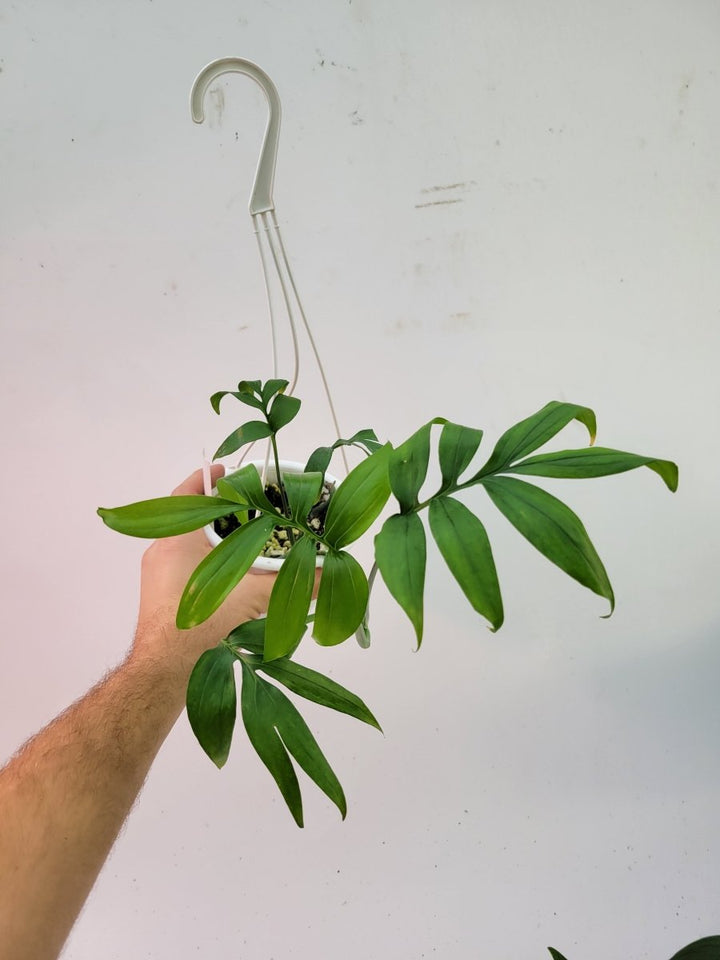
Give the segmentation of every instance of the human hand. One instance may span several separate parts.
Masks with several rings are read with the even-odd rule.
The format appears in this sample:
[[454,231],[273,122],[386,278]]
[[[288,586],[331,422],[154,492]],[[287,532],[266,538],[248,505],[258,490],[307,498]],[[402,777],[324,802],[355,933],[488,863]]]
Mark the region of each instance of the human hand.
[[[142,559],[141,594],[137,634],[133,650],[133,657],[145,658],[162,668],[182,683],[186,681],[198,657],[207,649],[215,645],[240,623],[262,616],[266,611],[277,574],[248,572],[209,620],[189,630],[181,630],[174,624],[178,605],[190,574],[212,549],[202,529],[185,534],[157,540],[145,552]],[[203,494],[202,470],[198,470],[175,489],[173,495]],[[217,464],[210,467],[213,485],[224,473],[224,466]]]

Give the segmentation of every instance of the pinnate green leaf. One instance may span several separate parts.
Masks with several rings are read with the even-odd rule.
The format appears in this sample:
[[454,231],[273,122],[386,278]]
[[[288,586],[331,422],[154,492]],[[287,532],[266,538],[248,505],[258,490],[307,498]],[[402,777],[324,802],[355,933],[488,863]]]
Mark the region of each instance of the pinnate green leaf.
[[260,511],[273,515],[277,515],[277,511],[265,495],[261,478],[255,465],[248,464],[239,470],[229,474],[217,481],[218,493],[228,500],[234,500],[238,503],[251,506]]
[[327,646],[338,644],[354,634],[364,617],[368,602],[368,583],[362,568],[352,555],[345,551],[330,550],[324,559],[313,625],[313,636],[319,644]]
[[277,660],[257,664],[256,668],[283,685],[292,692],[306,699],[350,716],[381,730],[379,723],[361,699],[336,682],[325,676],[288,658],[282,658]]
[[315,540],[302,534],[291,548],[282,564],[270,597],[267,615],[264,656],[266,660],[273,660],[291,653],[301,640],[306,628],[306,620],[312,597],[315,575],[317,555]]
[[307,523],[307,517],[312,507],[318,501],[323,480],[323,474],[319,472],[307,473],[299,474],[287,473],[282,477],[287,494],[293,518],[303,524]]
[[389,477],[392,492],[399,502],[402,513],[408,513],[418,502],[418,494],[427,474],[430,449],[430,432],[432,424],[447,423],[443,418],[435,418],[416,431],[409,439],[391,452],[389,463]]
[[[287,750],[305,772],[339,809],[344,820],[347,812],[346,802],[343,790],[335,774],[318,745],[308,726],[293,703],[276,687],[268,683],[266,688],[274,709],[275,726]],[[262,683],[266,682],[257,678]]]
[[605,569],[580,519],[564,503],[545,491],[529,483],[509,477],[486,477],[481,482],[494,504],[526,539],[551,561],[580,583],[610,602],[610,614],[614,607],[614,594]]
[[335,445],[329,446],[318,447],[310,456],[305,466],[305,472],[316,472],[325,473],[331,461]]
[[381,448],[383,445],[378,439],[374,430],[366,428],[355,433],[352,437],[345,441],[338,441],[337,445],[345,444],[352,445],[360,445],[366,448],[367,452],[371,453]]
[[265,625],[266,621],[264,617],[244,622],[232,630],[225,641],[233,650],[247,650],[254,654],[262,656],[264,648]]
[[439,460],[442,474],[442,490],[447,489],[458,481],[460,476],[470,463],[478,448],[482,439],[484,431],[448,422],[444,426],[440,436],[438,451]]
[[237,386],[238,391],[245,394],[260,394],[262,385],[260,380],[241,380]]
[[283,392],[287,388],[289,381],[282,379],[269,379],[262,387],[260,391],[263,403],[266,407],[270,400],[275,394]]
[[295,821],[299,827],[303,826],[302,800],[297,776],[279,734],[275,728],[275,712],[272,701],[267,692],[268,684],[262,682],[251,667],[242,661],[241,715],[249,740],[274,779]]
[[220,542],[201,562],[193,572],[184,590],[177,612],[176,622],[179,629],[189,629],[203,622],[211,616],[249,569],[272,532],[273,526],[272,517],[260,516],[241,526]]
[[494,632],[503,624],[503,605],[495,565],[489,540],[485,528],[479,519],[462,503],[452,497],[437,497],[430,502],[429,519],[431,531],[445,561],[473,608],[490,622]]
[[375,520],[383,508],[390,494],[390,487],[388,475],[388,461],[391,448],[389,443],[352,469],[346,478],[339,484],[330,501],[326,515],[324,537],[327,542],[338,549],[351,543],[363,534]]
[[236,429],[226,438],[213,455],[213,460],[228,456],[247,444],[270,436],[272,432],[268,424],[263,421],[250,421]]
[[284,395],[279,393],[275,398],[268,412],[268,422],[273,432],[277,433],[281,428],[291,422],[297,414],[300,408],[301,402],[298,398]]
[[601,447],[591,447],[537,455],[515,464],[506,472],[560,478],[593,478],[617,474],[645,466],[659,475],[668,488],[673,492],[677,490],[678,482],[678,469],[676,464],[670,461],[638,455]]
[[202,748],[220,769],[228,759],[236,716],[236,689],[234,673],[235,655],[222,643],[216,647],[204,652],[197,661],[189,680],[186,697],[187,714],[192,729]]
[[[288,752],[315,783],[336,804],[344,820],[346,813],[346,802],[341,785],[304,720],[293,704],[279,689],[256,675],[250,666],[243,663],[243,685],[242,702],[243,718],[252,743],[278,784],[298,825],[302,827],[302,803],[298,784]],[[253,708],[256,715],[248,717]],[[245,692],[247,684],[248,689],[247,704]]]
[[488,461],[476,475],[477,478],[506,470],[508,466],[540,447],[554,436],[565,426],[573,420],[577,420],[586,426],[590,435],[590,443],[594,442],[596,431],[595,415],[590,408],[557,401],[551,401],[539,411],[512,427],[500,437]]
[[262,402],[251,393],[247,392],[219,391],[212,395],[210,401],[213,409],[218,415],[220,412],[220,402],[226,396],[232,396],[244,403],[256,409],[262,409]]
[[334,451],[341,446],[353,445],[362,447],[368,455],[383,447],[372,429],[363,429],[348,439],[339,439],[330,446],[318,447],[311,455],[305,467],[306,472],[318,471],[325,473],[330,463]]
[[107,526],[118,532],[139,538],[154,539],[183,534],[200,528],[216,519],[234,513],[237,509],[237,503],[230,500],[199,495],[180,495],[146,500],[115,508],[98,508],[97,512]]
[[375,558],[382,577],[390,593],[403,609],[411,621],[415,630],[418,648],[422,642],[423,628],[423,597],[426,562],[426,539],[422,522],[416,513],[394,515],[388,518],[375,538]]

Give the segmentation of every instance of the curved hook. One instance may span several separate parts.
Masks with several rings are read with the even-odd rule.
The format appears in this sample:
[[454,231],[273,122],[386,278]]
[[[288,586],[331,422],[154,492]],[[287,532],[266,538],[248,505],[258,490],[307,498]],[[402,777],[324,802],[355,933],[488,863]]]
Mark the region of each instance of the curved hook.
[[251,61],[234,57],[228,57],[211,62],[199,74],[195,80],[190,95],[191,116],[194,122],[201,123],[205,120],[204,107],[204,98],[210,84],[220,76],[226,73],[233,72],[244,74],[256,81],[266,95],[269,107],[269,117],[260,154],[252,193],[250,198],[249,209],[252,215],[274,210],[272,195],[274,177],[278,146],[281,112],[281,106],[277,89],[266,73]]

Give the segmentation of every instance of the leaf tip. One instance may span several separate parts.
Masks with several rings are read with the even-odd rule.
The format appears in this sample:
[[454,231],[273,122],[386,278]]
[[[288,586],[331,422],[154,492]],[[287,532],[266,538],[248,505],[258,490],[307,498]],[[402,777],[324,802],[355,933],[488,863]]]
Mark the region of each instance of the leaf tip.
[[613,615],[615,608],[615,599],[614,594],[612,591],[607,598],[610,604],[610,609],[608,613],[600,617],[603,619],[609,619]]
[[182,605],[178,609],[175,622],[178,629],[183,630],[188,630],[197,625],[200,621],[193,617],[192,613],[184,609]]
[[494,621],[490,621],[488,627],[489,631],[494,634],[498,632],[503,625],[504,621],[504,613],[505,612],[501,611],[498,617]]

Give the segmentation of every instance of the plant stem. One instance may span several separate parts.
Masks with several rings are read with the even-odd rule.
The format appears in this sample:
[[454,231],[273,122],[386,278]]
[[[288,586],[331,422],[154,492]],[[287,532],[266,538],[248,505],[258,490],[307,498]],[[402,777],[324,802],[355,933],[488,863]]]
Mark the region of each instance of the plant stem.
[[[440,496],[447,496],[476,485],[480,482],[481,477],[477,475],[462,483],[456,484],[452,484],[446,488],[442,488],[422,503],[415,506],[410,512],[418,513],[429,506],[431,502]],[[496,473],[501,471],[495,471],[484,476],[492,476]]]
[[[272,446],[276,471],[277,484],[280,491],[283,513],[286,518],[292,520],[290,509],[282,479],[280,469],[278,452],[275,433],[273,432],[270,437]],[[292,545],[295,543],[295,536],[292,527],[288,527],[288,534]]]
[[[373,587],[374,581],[378,571],[378,566],[376,562],[374,562],[370,573],[368,577],[368,597],[369,599]],[[369,607],[369,601],[368,604]]]

